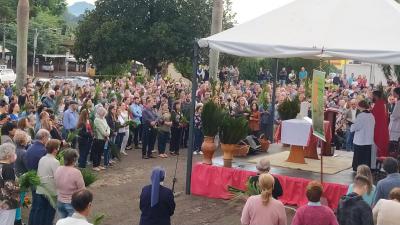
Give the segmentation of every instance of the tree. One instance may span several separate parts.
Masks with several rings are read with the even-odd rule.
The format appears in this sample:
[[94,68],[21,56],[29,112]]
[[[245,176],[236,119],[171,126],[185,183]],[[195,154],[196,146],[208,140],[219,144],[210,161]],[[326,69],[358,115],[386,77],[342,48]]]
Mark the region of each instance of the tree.
[[[97,0],[95,10],[86,13],[83,20],[79,22],[75,32],[76,38],[75,45],[73,51],[74,55],[81,59],[87,59],[92,56],[100,71],[109,65],[118,64],[122,64],[134,59],[143,63],[153,73],[155,68],[162,62],[166,63],[175,62],[184,58],[192,58],[193,43],[193,39],[208,36],[210,33],[212,6],[209,0],[165,0],[161,1],[151,0],[135,0],[137,1],[125,0],[114,1],[106,0]],[[231,25],[231,20],[226,23]]]
[[[212,22],[211,27],[211,35],[213,35],[222,31],[223,10],[223,0],[213,0]],[[209,60],[209,67],[210,77],[215,80],[216,80],[217,76],[219,57],[219,51],[212,49],[210,49]]]
[[18,4],[17,13],[17,28],[18,26],[17,33],[17,66],[16,70],[17,74],[16,83],[17,90],[21,90],[24,84],[27,73],[27,40],[28,36],[29,16],[29,0],[19,0]]

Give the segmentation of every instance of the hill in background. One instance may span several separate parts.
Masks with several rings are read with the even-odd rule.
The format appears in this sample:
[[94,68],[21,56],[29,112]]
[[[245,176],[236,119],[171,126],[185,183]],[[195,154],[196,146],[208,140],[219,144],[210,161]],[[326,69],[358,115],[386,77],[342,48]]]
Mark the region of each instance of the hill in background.
[[96,7],[94,5],[84,1],[80,1],[82,2],[77,2],[68,7],[68,9],[67,9],[69,13],[77,17],[79,17],[82,13],[83,15],[86,10],[92,10]]

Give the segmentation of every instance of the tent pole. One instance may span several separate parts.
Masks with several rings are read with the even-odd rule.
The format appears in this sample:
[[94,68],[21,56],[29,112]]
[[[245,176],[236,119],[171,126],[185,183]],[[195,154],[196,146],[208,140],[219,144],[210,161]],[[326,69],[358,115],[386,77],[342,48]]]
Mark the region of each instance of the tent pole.
[[274,70],[273,85],[271,103],[271,108],[269,120],[269,134],[270,136],[268,137],[272,144],[274,141],[274,136],[273,131],[274,133],[274,128],[275,108],[276,96],[277,80],[279,65],[279,59],[275,57]]
[[197,76],[196,74],[198,66],[198,54],[199,48],[197,39],[194,40],[193,53],[193,61],[192,88],[191,99],[190,114],[189,135],[189,145],[187,151],[187,158],[186,179],[186,194],[189,195],[191,194],[191,184],[192,166],[192,162],[194,143],[194,122],[195,106],[196,102],[197,80]]

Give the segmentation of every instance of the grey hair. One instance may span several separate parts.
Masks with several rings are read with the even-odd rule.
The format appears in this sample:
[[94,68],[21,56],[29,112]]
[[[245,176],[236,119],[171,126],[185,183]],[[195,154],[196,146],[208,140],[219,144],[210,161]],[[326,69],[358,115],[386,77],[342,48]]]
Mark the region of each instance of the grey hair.
[[35,138],[35,139],[40,140],[41,140],[46,137],[49,138],[50,138],[50,134],[48,130],[44,129],[38,129],[40,130],[36,133]]
[[22,147],[29,143],[29,141],[30,141],[28,137],[30,136],[24,131],[22,130],[17,130],[15,133],[14,137],[13,138],[14,144],[15,142],[16,146],[18,146]]
[[4,160],[8,158],[6,157],[13,155],[11,154],[15,154],[15,150],[16,148],[14,144],[10,143],[5,143],[1,145],[0,146],[0,160]]
[[75,163],[79,156],[79,154],[77,150],[71,148],[64,150],[64,165],[67,166],[71,165]]
[[107,110],[103,107],[99,107],[98,109],[97,107],[96,115],[97,113],[97,117],[101,117],[102,118],[107,114]]

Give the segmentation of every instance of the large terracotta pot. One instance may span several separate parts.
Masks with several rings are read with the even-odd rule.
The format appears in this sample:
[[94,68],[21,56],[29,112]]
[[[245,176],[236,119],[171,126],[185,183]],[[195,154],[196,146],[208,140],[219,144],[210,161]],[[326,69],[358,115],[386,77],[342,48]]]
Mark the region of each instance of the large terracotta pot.
[[224,167],[228,167],[231,168],[232,166],[233,154],[237,145],[235,144],[225,144],[221,143],[221,150],[223,151]]
[[259,138],[260,145],[261,143],[261,151],[266,152],[268,151],[270,144],[269,140],[262,138],[260,140]]
[[205,136],[201,147],[203,154],[203,163],[205,164],[212,165],[212,159],[214,154],[216,150],[216,147],[214,141],[214,137],[211,137]]

